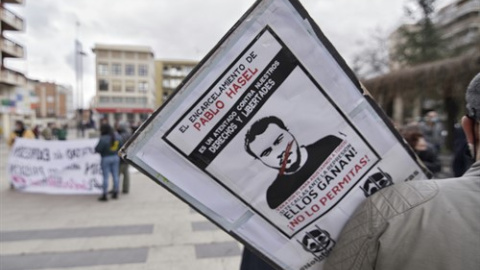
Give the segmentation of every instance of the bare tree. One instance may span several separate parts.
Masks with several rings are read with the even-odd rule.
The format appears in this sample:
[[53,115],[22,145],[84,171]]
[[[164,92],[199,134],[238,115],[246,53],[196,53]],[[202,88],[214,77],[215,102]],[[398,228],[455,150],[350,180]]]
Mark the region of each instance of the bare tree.
[[378,76],[387,73],[389,70],[389,59],[387,43],[388,38],[385,34],[379,27],[369,33],[369,38],[365,41],[358,41],[357,45],[362,48],[355,54],[352,65],[352,69],[360,79],[366,79]]

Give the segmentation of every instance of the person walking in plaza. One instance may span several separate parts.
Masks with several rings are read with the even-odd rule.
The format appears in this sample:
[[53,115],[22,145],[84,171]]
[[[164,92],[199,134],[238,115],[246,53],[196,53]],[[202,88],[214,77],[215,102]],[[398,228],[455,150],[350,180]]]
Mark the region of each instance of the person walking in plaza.
[[112,198],[117,199],[118,195],[119,173],[119,169],[120,159],[118,155],[118,151],[121,146],[121,138],[113,129],[109,124],[103,124],[100,128],[101,136],[98,143],[95,148],[95,152],[99,153],[101,156],[101,165],[103,176],[103,193],[99,200],[102,201],[107,201],[108,186],[109,180],[109,174],[111,174],[113,179],[113,187]]
[[424,180],[404,182],[384,188],[368,198],[356,211],[343,229],[336,244],[326,261],[324,270],[342,270],[346,269],[369,270],[400,270],[407,269],[440,270],[449,269],[478,270],[480,266],[480,235],[479,231],[480,215],[480,73],[470,82],[466,93],[467,115],[462,118],[462,127],[465,132],[470,154],[475,162],[462,177],[438,180]]
[[7,142],[10,147],[14,144],[15,139],[19,137],[24,138],[31,139],[35,139],[35,135],[31,130],[26,128],[23,122],[24,121],[18,120],[16,121],[15,122],[15,127],[14,129],[11,133]]
[[[130,189],[129,180],[130,180],[129,173],[129,166],[127,162],[121,159],[120,162],[120,174],[122,177],[122,193],[127,194],[129,193],[129,187]],[[117,132],[120,136],[122,140],[122,144],[124,144],[129,138],[131,134],[131,133],[127,124],[128,123],[122,122],[118,122],[116,125],[116,130]]]

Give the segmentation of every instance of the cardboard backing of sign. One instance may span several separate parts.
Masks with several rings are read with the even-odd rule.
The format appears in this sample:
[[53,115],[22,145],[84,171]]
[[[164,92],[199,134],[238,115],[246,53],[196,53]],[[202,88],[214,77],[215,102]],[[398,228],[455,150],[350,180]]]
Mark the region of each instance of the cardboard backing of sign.
[[325,259],[333,248],[344,224],[363,200],[380,189],[398,182],[429,178],[428,174],[419,163],[381,110],[362,88],[359,82],[299,2],[295,0],[266,0],[256,2],[179,86],[173,96],[145,122],[121,151],[123,157],[156,182],[190,205],[273,265],[282,269],[321,269]]

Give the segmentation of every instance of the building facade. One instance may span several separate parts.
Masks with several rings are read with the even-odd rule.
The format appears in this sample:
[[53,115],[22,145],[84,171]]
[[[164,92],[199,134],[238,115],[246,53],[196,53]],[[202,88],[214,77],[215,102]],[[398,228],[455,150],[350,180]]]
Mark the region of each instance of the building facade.
[[[457,0],[433,13],[432,22],[438,31],[445,46],[447,51],[445,55],[449,57],[459,56],[463,54],[470,53],[480,50],[480,0]],[[409,24],[401,26],[391,33],[388,39],[389,51],[390,55],[394,55],[396,46],[405,42],[400,32],[402,27],[409,31],[415,31],[419,29],[418,23],[416,24]],[[390,61],[390,69],[395,70],[405,67],[396,61]]]
[[480,50],[480,0],[458,0],[444,7],[438,11],[432,21],[437,26],[441,33],[442,37],[446,44],[448,49],[455,55],[471,52],[475,50]]
[[45,118],[68,119],[72,118],[74,116],[73,99],[73,92],[71,87],[64,86],[53,83],[47,82],[37,82],[35,85],[35,93],[37,98],[37,102],[35,105],[36,118]]
[[120,121],[125,121],[132,124],[145,120],[153,111],[156,103],[154,54],[150,47],[141,46],[111,45],[97,44],[92,50],[96,56],[96,93],[93,103],[93,109],[104,118],[107,118],[111,124]]
[[[1,61],[0,76],[0,121],[1,133],[5,136],[10,133],[14,119],[23,119],[26,111],[18,109],[17,104],[24,102],[24,94],[27,84],[27,79],[23,73],[7,67],[5,64],[7,58],[22,59],[25,55],[25,51],[24,47],[16,42],[12,39],[6,37],[6,32],[23,32],[25,27],[24,19],[8,9],[8,5],[23,5],[25,0],[0,0],[0,57]],[[31,94],[27,92],[27,97]]]
[[156,82],[156,107],[160,106],[168,99],[178,86],[183,80],[193,69],[199,62],[194,61],[182,60],[155,60],[155,68],[156,74],[155,78]]

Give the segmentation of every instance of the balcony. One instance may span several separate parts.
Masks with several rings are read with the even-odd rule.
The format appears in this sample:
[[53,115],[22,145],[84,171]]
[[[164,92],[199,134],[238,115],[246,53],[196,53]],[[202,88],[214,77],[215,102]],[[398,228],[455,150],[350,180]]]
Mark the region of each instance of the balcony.
[[476,13],[480,12],[480,3],[477,1],[471,1],[466,3],[459,6],[453,4],[450,6],[448,6],[436,16],[433,20],[434,24],[444,25],[448,24],[455,20],[457,18],[468,13]]
[[22,73],[11,70],[6,68],[2,68],[0,71],[0,82],[1,84],[5,84],[13,86],[22,86],[26,84],[26,77]]
[[18,44],[10,40],[5,38],[1,38],[0,41],[0,48],[4,57],[8,57],[23,58],[24,56],[24,48]]
[[442,31],[442,38],[450,38],[454,36],[458,35],[463,32],[467,32],[470,29],[480,29],[480,19],[478,18],[470,18],[470,19],[454,25]]
[[22,31],[24,26],[24,22],[23,19],[16,15],[12,12],[2,7],[0,7],[0,15],[2,27],[2,32],[3,30],[18,31]]

